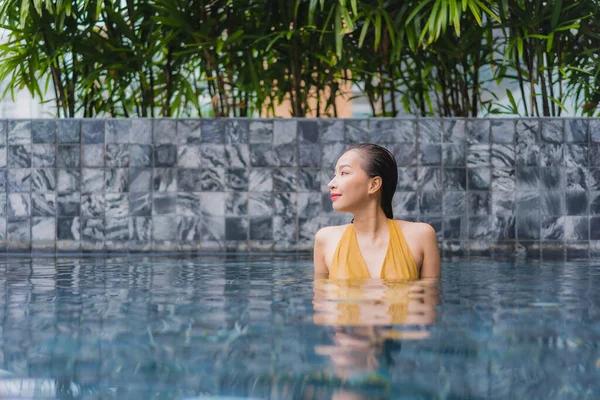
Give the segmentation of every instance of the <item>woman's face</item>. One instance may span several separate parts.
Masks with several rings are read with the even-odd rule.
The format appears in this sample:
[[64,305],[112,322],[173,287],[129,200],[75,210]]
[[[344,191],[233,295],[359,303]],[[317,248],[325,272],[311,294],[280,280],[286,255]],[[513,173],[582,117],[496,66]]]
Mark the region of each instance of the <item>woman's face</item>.
[[370,183],[371,179],[362,167],[361,163],[363,159],[360,153],[355,150],[349,150],[339,158],[335,167],[335,175],[328,185],[330,191],[333,209],[339,212],[351,212],[357,206],[368,200]]

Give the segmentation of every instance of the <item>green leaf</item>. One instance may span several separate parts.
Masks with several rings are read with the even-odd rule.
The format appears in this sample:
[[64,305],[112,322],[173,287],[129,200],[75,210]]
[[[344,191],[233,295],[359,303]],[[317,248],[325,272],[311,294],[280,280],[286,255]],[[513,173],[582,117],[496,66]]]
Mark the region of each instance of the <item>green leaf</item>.
[[514,110],[513,112],[514,114],[518,114],[518,108],[512,93],[509,89],[506,89],[506,93],[511,105],[512,109]]
[[358,47],[361,48],[362,48],[370,23],[370,20],[366,19],[361,30],[361,33],[359,39]]
[[556,2],[553,7],[553,11],[552,15],[551,24],[552,29],[553,29],[557,26],[558,22],[562,9],[562,0],[556,0]]
[[566,113],[568,113],[568,111],[562,103],[557,99],[555,97],[549,96],[550,99],[560,108]]

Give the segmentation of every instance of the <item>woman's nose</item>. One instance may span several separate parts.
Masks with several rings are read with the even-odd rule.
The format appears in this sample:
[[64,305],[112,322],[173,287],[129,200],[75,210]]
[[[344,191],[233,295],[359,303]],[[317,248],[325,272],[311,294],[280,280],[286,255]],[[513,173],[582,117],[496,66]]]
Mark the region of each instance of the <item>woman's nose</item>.
[[329,190],[332,190],[335,186],[335,177],[331,179],[327,186]]

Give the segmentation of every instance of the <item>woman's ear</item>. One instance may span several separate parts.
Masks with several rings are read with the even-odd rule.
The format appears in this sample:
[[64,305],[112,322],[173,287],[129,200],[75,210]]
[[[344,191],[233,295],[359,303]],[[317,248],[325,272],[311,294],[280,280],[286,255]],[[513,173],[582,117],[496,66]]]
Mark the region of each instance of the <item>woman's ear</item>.
[[369,188],[369,194],[373,194],[377,192],[382,186],[382,179],[380,176],[376,176],[376,177],[371,178]]

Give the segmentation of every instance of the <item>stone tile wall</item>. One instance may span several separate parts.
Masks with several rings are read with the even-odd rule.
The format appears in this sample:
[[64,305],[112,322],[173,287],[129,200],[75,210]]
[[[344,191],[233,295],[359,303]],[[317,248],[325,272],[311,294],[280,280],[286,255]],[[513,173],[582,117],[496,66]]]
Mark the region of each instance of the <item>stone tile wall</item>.
[[332,174],[335,161],[349,144],[370,141],[387,146],[397,156],[400,181],[393,205],[397,218],[427,222],[436,227],[443,255],[519,255],[537,258],[583,258],[600,256],[600,120],[592,119],[340,119],[314,120],[214,119],[48,120],[0,120],[0,250],[12,252],[278,251],[311,250],[314,232],[321,226],[349,222],[351,216],[332,212],[326,185]]

